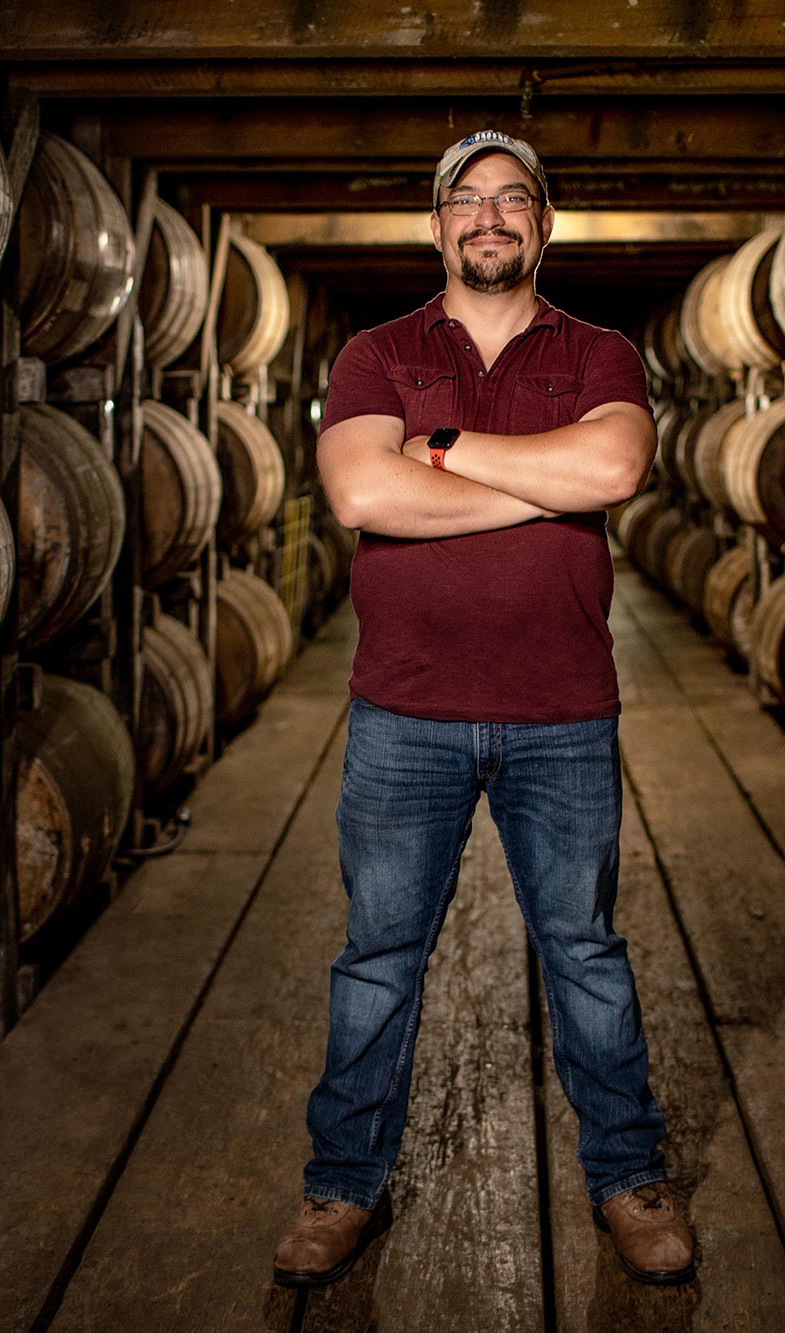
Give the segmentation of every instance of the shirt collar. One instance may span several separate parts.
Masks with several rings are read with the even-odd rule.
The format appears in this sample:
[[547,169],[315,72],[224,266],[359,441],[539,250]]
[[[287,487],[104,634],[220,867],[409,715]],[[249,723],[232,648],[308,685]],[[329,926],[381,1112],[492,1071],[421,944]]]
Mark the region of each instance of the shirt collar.
[[[549,326],[558,329],[562,320],[562,312],[548,303],[543,297],[537,296],[538,310],[530,324],[524,332],[541,325]],[[448,321],[449,317],[445,311],[443,303],[445,293],[441,292],[424,306],[424,314],[425,332],[429,333],[436,324]]]

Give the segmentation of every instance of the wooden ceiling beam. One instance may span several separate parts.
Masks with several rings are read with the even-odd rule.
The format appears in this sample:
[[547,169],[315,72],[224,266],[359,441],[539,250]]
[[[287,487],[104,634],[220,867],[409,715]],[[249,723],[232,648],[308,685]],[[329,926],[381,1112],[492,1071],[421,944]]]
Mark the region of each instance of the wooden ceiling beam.
[[[183,209],[202,204],[232,212],[299,212],[349,209],[353,211],[414,210],[428,207],[431,176],[420,173],[399,173],[391,176],[324,173],[313,175],[302,171],[285,173],[211,172],[184,175],[181,169],[159,175],[164,191],[168,189]],[[549,170],[551,197],[558,208],[604,207],[642,209],[712,208],[769,211],[780,209],[785,199],[785,163],[765,176],[757,170],[724,175],[710,170],[673,173],[665,168],[647,175],[639,171],[601,173],[589,166]]]
[[137,0],[107,5],[106,0],[5,0],[0,18],[0,53],[5,60],[197,59],[290,57],[292,52],[309,59],[405,57],[454,59],[464,57],[507,58],[512,49],[524,59],[606,58],[609,50],[623,57],[768,58],[781,47],[783,33],[781,7],[766,0],[705,0],[687,5],[661,0],[632,5],[628,0],[523,0],[479,0],[468,6],[450,0],[429,0],[428,8],[347,0],[337,6],[329,0],[280,0],[274,5],[245,0],[219,6],[212,0]]
[[16,63],[9,67],[12,86],[26,87],[44,97],[109,99],[149,97],[280,97],[371,96],[377,98],[425,96],[503,98],[519,98],[528,87],[535,100],[575,95],[650,96],[721,96],[748,97],[783,94],[785,87],[782,61],[663,62],[654,60],[583,62],[503,60],[306,60],[281,57],[275,60],[186,60]]
[[781,97],[761,97],[747,100],[670,98],[663,102],[645,98],[573,99],[539,105],[532,120],[521,120],[512,107],[507,115],[483,102],[465,99],[450,106],[437,99],[381,104],[363,99],[330,99],[317,103],[280,101],[222,103],[218,110],[210,104],[112,107],[103,117],[107,151],[163,167],[163,163],[243,159],[251,164],[274,161],[279,164],[302,161],[384,164],[386,170],[405,161],[427,172],[449,143],[485,125],[530,137],[546,164],[557,159],[651,161],[731,163],[735,160],[777,164],[785,157],[785,121]]

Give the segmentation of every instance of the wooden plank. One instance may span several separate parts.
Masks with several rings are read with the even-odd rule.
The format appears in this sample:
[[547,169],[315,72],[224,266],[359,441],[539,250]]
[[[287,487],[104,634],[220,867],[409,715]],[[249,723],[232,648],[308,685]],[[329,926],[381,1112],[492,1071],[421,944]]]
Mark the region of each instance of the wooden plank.
[[[720,246],[727,242],[738,245],[759,232],[765,224],[775,225],[775,217],[764,218],[758,213],[682,212],[663,212],[608,209],[602,212],[558,212],[549,246],[557,248],[562,245],[599,247],[613,245],[697,242]],[[318,246],[331,248],[373,246],[375,262],[379,248],[409,246],[433,247],[429,209],[418,212],[358,212],[346,206],[338,212],[281,212],[251,216],[247,222],[247,234],[262,244],[278,248]],[[776,221],[785,227],[785,214],[780,213]]]
[[365,0],[349,0],[339,8],[315,2],[304,7],[295,0],[284,0],[272,11],[262,10],[250,0],[239,0],[224,12],[206,0],[170,0],[164,7],[154,0],[138,0],[133,8],[111,17],[91,0],[73,0],[67,7],[55,0],[41,0],[33,7],[21,0],[6,0],[0,39],[3,59],[50,60],[117,58],[191,59],[286,56],[296,49],[305,58],[407,56],[450,57],[456,55],[506,57],[514,50],[524,60],[534,55],[555,58],[591,56],[605,62],[610,46],[616,55],[635,56],[770,57],[782,42],[779,10],[765,0],[746,0],[742,19],[733,0],[716,0],[704,6],[674,9],[669,0],[652,0],[646,5],[630,6],[627,0],[600,0],[590,9],[572,0],[542,0],[505,7],[503,23],[487,6],[456,6],[453,0],[432,0],[428,10],[377,6]]
[[697,632],[686,611],[675,607],[634,572],[617,577],[617,596],[634,620],[639,633],[646,636],[659,653],[737,781],[784,857],[785,853],[785,736],[774,718],[760,707],[745,676],[732,671],[722,649],[708,641],[711,651],[707,653],[707,637]]
[[[205,776],[192,807],[194,830],[180,851],[141,868],[54,977],[0,1049],[0,1069],[6,1109],[0,1125],[0,1173],[6,1185],[0,1198],[0,1328],[26,1331],[39,1313],[104,1191],[108,1190],[192,1012],[321,756],[330,734],[345,708],[345,682],[354,641],[354,618],[344,610],[326,628],[324,638],[303,653],[261,712],[258,720],[227,752],[228,765],[218,764]],[[256,798],[243,806],[254,828],[244,847],[237,810],[227,819],[227,774],[237,750],[241,751],[243,784]],[[322,689],[319,724],[308,706],[313,652]],[[236,837],[222,841],[224,824],[229,823]],[[274,799],[264,800],[264,791],[274,784]]]
[[[337,739],[240,932],[54,1321],[58,1333],[98,1326],[166,1330],[288,1327],[294,1297],[270,1282],[272,1255],[279,1232],[301,1194],[301,1164],[309,1152],[303,1123],[307,1094],[321,1071],[326,1034],[327,970],[343,939],[346,903],[337,868],[334,804],[341,773],[342,743]],[[542,1329],[532,1092],[527,1064],[525,962],[522,924],[487,810],[481,811],[457,895],[429,973],[410,1116],[392,1185],[397,1221],[384,1241],[373,1245],[346,1282],[310,1295],[304,1326],[307,1333],[416,1332],[473,1333],[484,1327]]]
[[[376,99],[332,97],[322,100],[248,99],[216,105],[208,100],[192,105],[118,103],[105,114],[106,144],[112,155],[144,159],[153,165],[176,161],[303,159],[339,161],[343,166],[360,161],[400,163],[411,161],[430,172],[448,145],[488,123],[488,105],[480,99],[464,98],[455,104],[448,124],[443,103],[437,98],[407,99],[395,107]],[[675,97],[660,101],[626,98],[596,100],[588,97],[539,104],[531,133],[545,165],[554,159],[668,163],[669,158],[692,167],[695,160],[728,163],[739,160],[780,164],[785,150],[785,130],[780,97],[761,97],[751,101],[709,97],[703,98]],[[516,109],[510,112],[509,126],[521,129]]]
[[580,1171],[574,1158],[576,1121],[559,1087],[551,1058],[546,1062],[546,1113],[558,1333],[586,1333],[590,1330],[656,1328],[675,1333],[723,1328],[745,1333],[778,1327],[785,1298],[785,1258],[705,1016],[698,991],[634,798],[627,788],[622,839],[622,869],[617,925],[628,939],[650,1048],[652,1085],[669,1124],[666,1149],[673,1186],[691,1218],[702,1254],[697,1282],[681,1289],[652,1289],[630,1280],[619,1268],[609,1237],[600,1237],[593,1224]]
[[[654,841],[732,1073],[749,1130],[753,1137],[781,1219],[785,1217],[785,1163],[781,1150],[781,1118],[775,1107],[772,1080],[785,1078],[785,1064],[772,1073],[772,1061],[785,1058],[785,1050],[771,1042],[766,1064],[754,1065],[749,1052],[762,1050],[780,1029],[785,998],[785,977],[781,962],[785,945],[785,866],[710,738],[692,702],[669,669],[666,651],[658,651],[625,614],[620,600],[612,617],[618,652],[627,683],[621,738],[630,776]],[[713,648],[704,640],[706,674],[702,698],[720,708],[727,693],[712,674]],[[779,747],[780,762],[785,764],[785,752]]]
[[[422,170],[381,173],[378,165],[364,173],[340,174],[323,170],[316,176],[304,171],[274,170],[274,164],[261,164],[251,175],[237,164],[218,171],[212,163],[203,171],[190,162],[186,168],[176,166],[174,183],[183,208],[202,200],[226,212],[298,212],[310,209],[342,211],[349,207],[354,211],[415,210],[428,207],[429,178]],[[551,196],[559,208],[585,209],[593,206],[607,208],[622,203],[635,210],[715,209],[724,213],[735,207],[742,212],[767,212],[780,210],[785,191],[785,171],[772,165],[756,173],[739,171],[737,162],[725,173],[694,170],[688,180],[661,166],[655,169],[646,164],[641,172],[635,162],[621,172],[617,163],[606,173],[596,161],[579,168],[563,165],[549,166],[548,177]]]
[[139,295],[155,218],[155,208],[157,200],[157,173],[147,170],[144,175],[136,220],[134,239],[135,250],[134,261],[133,283],[130,295],[119,316],[116,329],[115,368],[115,384],[121,385],[124,377],[134,324],[137,314]]
[[229,214],[223,213],[220,220],[215,252],[212,261],[207,309],[201,333],[200,356],[200,371],[202,383],[206,383],[211,364],[215,356],[215,337],[221,297],[223,290],[231,236],[231,219]]
[[736,96],[780,95],[782,88],[782,64],[772,61],[668,64],[648,59],[634,62],[608,59],[590,66],[538,59],[536,70],[522,72],[520,59],[472,60],[458,58],[403,60],[396,58],[317,61],[290,59],[260,60],[246,55],[242,62],[216,58],[203,62],[176,59],[116,61],[10,65],[12,87],[24,87],[46,97],[117,97],[264,96],[309,97],[371,95],[378,97],[445,96],[520,97],[523,78],[529,75],[537,98],[576,95],[669,96],[675,94]]

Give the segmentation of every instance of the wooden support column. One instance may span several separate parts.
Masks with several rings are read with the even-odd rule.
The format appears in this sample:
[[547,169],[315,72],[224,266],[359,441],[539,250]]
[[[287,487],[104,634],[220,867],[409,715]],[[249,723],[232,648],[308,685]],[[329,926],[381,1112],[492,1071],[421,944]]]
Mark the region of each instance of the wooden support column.
[[[15,582],[5,618],[0,626],[0,1036],[4,1036],[16,1022],[18,1011],[18,968],[19,916],[16,874],[16,728],[18,681],[18,596]],[[18,282],[19,260],[17,231],[13,229],[3,261],[0,300],[0,382],[2,394],[0,425],[0,498],[7,511],[15,539],[18,532],[19,475],[19,394],[20,338],[18,307]],[[38,110],[36,98],[19,94],[6,97],[2,118],[2,139],[7,151],[13,208],[15,216],[38,139]]]

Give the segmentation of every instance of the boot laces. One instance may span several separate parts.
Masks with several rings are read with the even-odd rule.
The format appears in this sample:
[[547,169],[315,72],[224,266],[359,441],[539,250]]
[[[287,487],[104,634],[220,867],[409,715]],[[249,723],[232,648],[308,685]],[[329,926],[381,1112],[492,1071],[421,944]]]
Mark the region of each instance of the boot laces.
[[305,1201],[310,1215],[319,1214],[332,1214],[337,1213],[338,1209],[334,1200],[324,1199],[308,1196]]
[[667,1198],[667,1187],[663,1181],[649,1183],[638,1187],[631,1192],[636,1201],[635,1212],[667,1211],[669,1206]]

